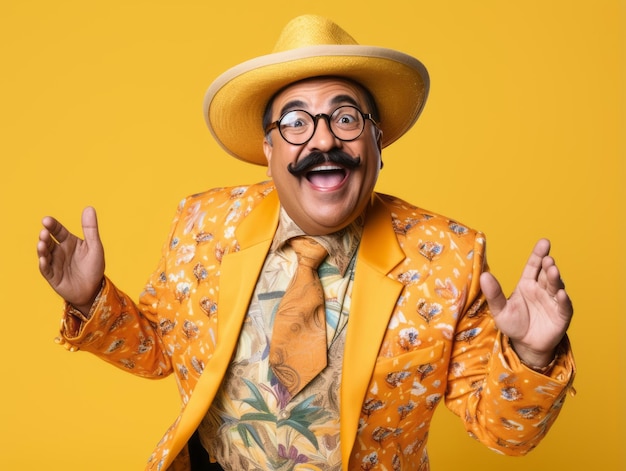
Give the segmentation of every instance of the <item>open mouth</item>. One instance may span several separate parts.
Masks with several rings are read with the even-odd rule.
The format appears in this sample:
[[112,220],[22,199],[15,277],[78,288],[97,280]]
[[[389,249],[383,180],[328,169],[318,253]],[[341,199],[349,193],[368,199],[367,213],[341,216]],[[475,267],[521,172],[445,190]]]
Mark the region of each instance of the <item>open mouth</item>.
[[344,182],[348,175],[348,171],[344,168],[340,166],[332,164],[327,164],[316,167],[305,174],[305,178],[314,186],[321,189],[332,189]]

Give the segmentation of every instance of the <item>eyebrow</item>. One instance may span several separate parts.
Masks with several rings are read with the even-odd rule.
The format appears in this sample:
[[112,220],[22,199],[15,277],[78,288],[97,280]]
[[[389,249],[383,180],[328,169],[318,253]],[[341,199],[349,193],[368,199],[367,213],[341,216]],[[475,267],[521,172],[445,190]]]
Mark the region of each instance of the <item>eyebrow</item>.
[[286,112],[295,109],[303,108],[307,105],[301,100],[292,100],[287,103],[281,108],[279,116],[283,116]]
[[344,104],[348,104],[353,106],[358,107],[360,106],[354,98],[348,95],[338,95],[331,100],[331,104],[336,105]]
[[[330,105],[337,105],[348,104],[356,107],[360,106],[354,98],[349,95],[337,95],[330,100]],[[290,101],[284,105],[281,109],[279,116],[283,116],[287,112],[294,109],[302,109],[306,108],[306,103],[301,100],[296,99]]]

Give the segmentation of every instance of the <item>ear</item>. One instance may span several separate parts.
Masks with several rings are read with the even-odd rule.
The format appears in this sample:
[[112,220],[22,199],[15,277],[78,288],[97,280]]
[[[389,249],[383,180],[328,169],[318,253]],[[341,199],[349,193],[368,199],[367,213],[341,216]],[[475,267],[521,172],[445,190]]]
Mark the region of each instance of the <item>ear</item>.
[[266,157],[267,163],[267,169],[266,173],[268,177],[271,177],[271,165],[270,167],[271,161],[273,147],[266,137],[263,142],[263,150]]
[[377,133],[377,144],[380,152],[382,152],[382,142],[383,132],[380,128],[376,127]]
[[380,156],[380,167],[381,171],[384,165],[382,158],[382,139],[383,133],[381,129],[377,127],[376,128],[375,127],[377,134],[376,138],[377,144],[381,158]]

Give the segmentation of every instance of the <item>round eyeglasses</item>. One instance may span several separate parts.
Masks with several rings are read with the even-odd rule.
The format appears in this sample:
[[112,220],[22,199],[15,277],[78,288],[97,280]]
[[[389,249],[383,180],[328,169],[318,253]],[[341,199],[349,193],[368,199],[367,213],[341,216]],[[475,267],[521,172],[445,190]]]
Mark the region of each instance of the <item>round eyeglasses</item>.
[[277,128],[282,138],[287,142],[293,145],[304,145],[312,138],[316,130],[318,121],[321,118],[325,119],[332,134],[338,139],[342,141],[353,141],[360,137],[364,129],[366,119],[371,120],[374,125],[378,125],[373,118],[371,113],[366,114],[354,106],[347,105],[336,108],[330,115],[322,113],[313,115],[304,110],[291,110],[282,115],[280,119],[270,124],[265,130],[266,134],[275,128]]

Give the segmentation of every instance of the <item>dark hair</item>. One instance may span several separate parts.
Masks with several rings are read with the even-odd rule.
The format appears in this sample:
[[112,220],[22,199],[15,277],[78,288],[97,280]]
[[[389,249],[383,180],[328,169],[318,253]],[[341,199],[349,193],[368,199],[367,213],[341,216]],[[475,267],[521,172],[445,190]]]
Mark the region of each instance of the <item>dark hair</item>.
[[[351,79],[343,77],[331,77],[330,78],[336,78],[350,82],[358,87],[363,92],[365,103],[367,110],[363,110],[364,112],[372,114],[374,121],[379,122],[379,111],[375,99],[369,90],[359,83]],[[265,131],[272,121],[272,109],[275,97],[288,87],[294,85],[292,84],[282,88],[271,97],[266,106],[263,114],[262,121],[263,130]],[[265,137],[271,145],[271,139],[268,134]],[[300,81],[311,80],[309,79],[304,79]],[[323,77],[314,77],[317,78],[325,78]]]

